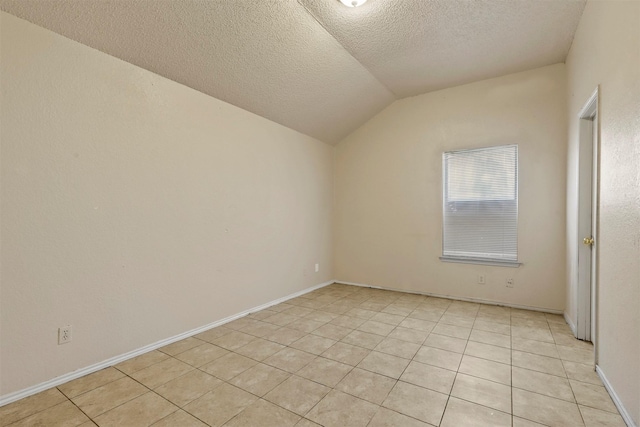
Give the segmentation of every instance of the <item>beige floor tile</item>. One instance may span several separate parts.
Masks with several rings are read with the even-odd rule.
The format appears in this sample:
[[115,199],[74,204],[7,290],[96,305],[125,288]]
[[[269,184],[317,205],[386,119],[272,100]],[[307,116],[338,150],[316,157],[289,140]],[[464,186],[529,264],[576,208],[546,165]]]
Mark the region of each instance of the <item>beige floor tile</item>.
[[477,358],[472,356],[464,355],[459,367],[458,372],[480,378],[496,382],[511,386],[511,366],[504,364],[484,359]]
[[574,362],[566,361],[562,361],[564,368],[568,378],[579,381],[597,385],[602,385],[602,382],[596,372],[593,364],[582,364]]
[[513,387],[522,389],[555,398],[565,400],[571,402],[575,402],[574,395],[568,380],[565,378],[513,366],[512,372]]
[[258,361],[262,361],[285,348],[285,346],[277,343],[259,338],[244,346],[234,351],[242,355]]
[[194,338],[196,338],[207,342],[211,342],[220,337],[232,332],[232,329],[227,328],[223,326],[219,326],[214,328],[213,328],[203,332],[195,335]]
[[302,418],[295,414],[264,400],[260,399],[250,405],[224,425],[231,427],[253,427],[257,426],[264,427],[286,427],[293,426]]
[[322,427],[322,426],[305,418],[302,418],[296,425],[296,427]]
[[466,340],[470,337],[471,329],[458,326],[449,325],[447,324],[439,323],[432,329],[432,334],[438,334]]
[[374,350],[377,351],[396,356],[408,359],[412,359],[419,349],[420,345],[416,343],[413,343],[393,338],[387,337],[376,346]]
[[233,351],[243,346],[258,338],[254,337],[254,336],[237,331],[233,331],[213,340],[211,343],[215,345],[231,351]]
[[297,349],[286,347],[268,358],[262,362],[291,373],[295,373],[315,359],[317,356]]
[[182,352],[198,346],[204,344],[205,342],[199,339],[192,337],[188,337],[188,338],[178,341],[160,348],[158,350],[168,355],[173,356]]
[[510,313],[504,313],[500,314],[494,313],[487,313],[479,311],[478,315],[476,317],[477,320],[487,321],[496,323],[501,324],[509,325],[510,327],[511,322],[511,318]]
[[449,400],[440,427],[511,427],[511,415],[483,406],[452,397]]
[[604,386],[589,384],[574,380],[570,380],[571,387],[575,396],[576,401],[580,405],[615,413],[619,412],[618,411]]
[[511,364],[511,352],[509,349],[488,344],[480,343],[474,341],[470,341],[465,348],[464,354],[472,356],[506,364]]
[[422,344],[428,336],[429,332],[406,328],[398,326],[386,337],[393,338],[409,342],[418,344]]
[[363,400],[341,392],[334,389],[318,403],[305,417],[325,427],[362,427],[366,426],[377,411],[378,406]]
[[375,351],[373,351],[363,359],[356,367],[387,376],[391,378],[398,379],[402,374],[411,360],[391,355]]
[[469,306],[457,305],[461,302],[454,301],[449,307],[444,314],[454,315],[464,317],[474,318],[477,316],[478,308],[477,306]]
[[382,406],[403,414],[437,426],[439,424],[447,402],[447,395],[400,381],[396,384],[385,401]]
[[269,308],[270,309],[266,309],[256,312],[252,313],[246,316],[249,318],[262,321],[264,319],[277,313],[277,312],[272,310]]
[[473,317],[463,317],[454,315],[446,313],[440,318],[439,323],[444,324],[461,327],[470,329],[474,326],[475,318]]
[[227,381],[239,374],[259,363],[253,360],[235,353],[230,353],[218,359],[217,359],[210,363],[205,365],[200,368],[206,372],[222,380]]
[[521,318],[542,321],[546,321],[546,314],[542,312],[529,310],[525,309],[511,308],[511,314],[512,318]]
[[67,400],[63,394],[57,388],[52,388],[14,402],[4,406],[0,407],[0,425],[4,426],[61,403]]
[[359,327],[357,329],[360,331],[371,333],[385,337],[396,327],[387,323],[384,323],[372,320],[368,320]]
[[206,343],[200,346],[192,348],[175,356],[176,359],[195,367],[200,367],[217,359],[229,353],[230,351],[209,343]]
[[458,373],[450,395],[461,399],[481,405],[506,413],[511,413],[512,402],[511,401],[511,387],[491,381]]
[[462,358],[462,354],[452,352],[425,346],[422,346],[414,357],[415,361],[446,369],[453,371],[457,371]]
[[125,425],[138,426],[149,426],[165,417],[178,409],[177,407],[153,392],[149,392],[111,410],[110,410],[95,418],[96,423],[102,427],[107,427],[111,426],[120,427]]
[[169,358],[167,354],[155,350],[150,352],[149,352],[125,361],[116,365],[114,367],[128,375],[157,363],[158,363]]
[[400,380],[445,394],[449,394],[452,388],[456,374],[455,372],[445,369],[421,363],[415,361],[411,361],[400,378]]
[[194,369],[194,367],[174,358],[170,358],[129,375],[133,378],[147,387],[153,389]]
[[93,418],[103,413],[137,397],[147,392],[147,388],[129,377],[124,377],[71,399],[80,409],[90,417]]
[[108,383],[124,377],[124,374],[120,371],[112,367],[109,367],[58,386],[58,389],[68,397],[71,398],[99,387]]
[[163,418],[159,421],[153,424],[153,427],[207,427],[205,424],[196,418],[182,410],[179,410]]
[[58,426],[63,427],[69,427],[78,426],[90,420],[89,418],[70,401],[65,401],[56,405],[22,419],[10,425],[13,427],[34,427],[39,426],[54,427]]
[[281,328],[280,326],[272,324],[265,322],[257,322],[259,323],[245,327],[239,331],[253,336],[262,338],[266,336],[275,332]]
[[294,342],[306,335],[304,332],[289,328],[283,327],[272,333],[265,336],[264,338],[271,341],[284,345],[289,345]]
[[418,308],[411,312],[408,317],[411,318],[418,319],[426,321],[434,322],[438,322],[446,310],[439,309],[423,308]]
[[327,322],[322,322],[306,318],[298,318],[297,320],[287,325],[287,327],[301,331],[307,333],[313,332],[314,331],[325,324]]
[[439,335],[435,333],[430,334],[424,342],[423,345],[427,346],[441,349],[458,353],[464,353],[465,348],[467,345],[468,340],[443,335]]
[[300,415],[304,415],[332,390],[330,388],[313,381],[293,375],[264,396],[265,399],[281,407]]
[[548,327],[542,328],[533,327],[525,326],[511,326],[511,335],[514,337],[552,343],[556,343],[555,342]]
[[489,332],[505,335],[511,335],[511,327],[507,323],[507,325],[490,321],[476,319],[473,325],[473,329]]
[[350,333],[351,333],[352,329],[347,328],[336,325],[330,324],[325,324],[312,332],[312,334],[327,338],[338,341],[340,340]]
[[536,371],[550,374],[563,377],[566,377],[565,371],[561,361],[558,359],[513,350],[512,353],[512,365]]
[[348,365],[354,366],[361,362],[371,351],[365,348],[352,345],[341,342],[338,342],[321,354],[322,356]]
[[580,426],[584,426],[577,404],[569,402],[514,388],[512,391],[513,407],[513,415],[550,426],[559,426],[563,427]]
[[321,357],[319,357],[297,372],[297,375],[319,383],[331,387],[333,387],[341,381],[344,376],[353,369],[353,367],[345,364]]
[[388,409],[381,407],[372,419],[368,426],[369,427],[430,427],[429,425],[420,421]]
[[280,326],[285,326],[300,319],[298,316],[290,315],[283,312],[279,312],[272,316],[262,319],[262,321]]
[[222,381],[200,370],[193,370],[184,375],[170,381],[156,389],[155,392],[179,407],[182,407],[210,391],[221,385]]
[[408,317],[397,326],[413,329],[419,330],[425,332],[429,332],[429,333],[433,330],[436,325],[436,323],[428,320],[424,320],[411,317]]
[[[304,317],[310,314],[315,313],[315,310],[298,306],[294,306],[292,307],[287,309],[281,312],[290,315],[294,315],[300,317]],[[331,319],[327,320],[328,321]]]
[[534,319],[515,317],[513,317],[511,321],[511,327],[526,327],[530,328],[539,329],[550,330],[548,322],[544,318]]
[[406,315],[400,315],[392,314],[384,312],[380,312],[375,315],[371,318],[372,321],[376,321],[389,324],[394,326],[398,326],[406,317]]
[[184,407],[184,410],[201,420],[210,426],[215,427],[221,426],[259,398],[243,390],[228,384],[224,384],[202,396]]
[[230,329],[237,330],[243,329],[244,328],[248,326],[254,325],[259,322],[258,321],[251,318],[245,316],[245,317],[240,318],[227,323],[224,326]]
[[626,424],[623,419],[618,413],[614,413],[593,408],[579,405],[579,408],[584,420],[586,427],[626,427]]
[[358,346],[371,350],[377,346],[385,337],[378,335],[361,331],[355,330],[340,341],[342,342]]
[[532,421],[517,417],[513,416],[513,427],[547,427],[542,424],[537,423]]
[[346,315],[342,315],[337,317],[328,323],[343,327],[351,329],[355,329],[367,320],[360,318]]
[[365,400],[379,405],[384,401],[395,384],[396,380],[390,378],[382,375],[356,368],[347,374],[336,386],[335,389]]
[[384,309],[381,313],[392,314],[397,316],[401,316],[403,318],[407,317],[414,309],[414,304],[408,305],[391,304]]
[[524,352],[545,356],[555,358],[560,358],[555,344],[538,341],[519,338],[514,337],[512,340],[512,349]]
[[345,314],[349,316],[365,319],[367,320],[373,317],[377,312],[360,308],[354,308],[345,313]]
[[288,378],[291,374],[285,371],[260,363],[239,374],[228,382],[233,385],[244,390],[261,397],[263,396]]
[[309,315],[303,316],[311,320],[317,321],[323,323],[327,323],[339,316],[338,314],[322,311],[315,310],[308,314]]
[[570,330],[566,332],[554,332],[552,329],[552,333],[555,343],[560,346],[571,347],[576,348],[593,351],[593,344],[589,342],[579,340],[572,334]]
[[473,329],[470,335],[469,340],[506,348],[511,348],[511,337],[506,335],[490,332]]
[[557,347],[561,359],[563,360],[575,362],[585,364],[590,364],[594,363],[594,358],[593,349],[583,349],[572,347],[558,346]]
[[312,354],[319,355],[325,351],[337,342],[337,341],[331,339],[313,335],[306,335],[293,343],[289,346]]

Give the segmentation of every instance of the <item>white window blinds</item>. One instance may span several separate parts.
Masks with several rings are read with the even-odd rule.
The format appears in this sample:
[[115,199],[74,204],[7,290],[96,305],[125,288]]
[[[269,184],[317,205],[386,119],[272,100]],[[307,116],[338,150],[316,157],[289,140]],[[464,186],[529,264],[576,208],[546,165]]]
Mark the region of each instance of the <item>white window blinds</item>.
[[443,260],[477,261],[517,263],[518,174],[518,145],[510,145],[443,153],[443,224]]

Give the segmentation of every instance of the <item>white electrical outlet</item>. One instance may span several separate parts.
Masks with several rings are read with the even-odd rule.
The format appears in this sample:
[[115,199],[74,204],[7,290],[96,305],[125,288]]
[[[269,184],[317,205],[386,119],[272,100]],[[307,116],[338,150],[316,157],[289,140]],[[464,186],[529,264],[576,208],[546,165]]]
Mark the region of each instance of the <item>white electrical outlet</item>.
[[315,266],[315,271],[316,273],[319,272],[319,264],[316,263]]
[[484,274],[480,274],[479,276],[478,274],[478,284],[486,284],[486,278]]
[[512,278],[507,278],[506,281],[506,287],[511,288],[515,287],[514,286],[514,279]]
[[59,345],[71,342],[72,338],[72,325],[67,325],[69,326],[65,326],[58,329],[58,343]]

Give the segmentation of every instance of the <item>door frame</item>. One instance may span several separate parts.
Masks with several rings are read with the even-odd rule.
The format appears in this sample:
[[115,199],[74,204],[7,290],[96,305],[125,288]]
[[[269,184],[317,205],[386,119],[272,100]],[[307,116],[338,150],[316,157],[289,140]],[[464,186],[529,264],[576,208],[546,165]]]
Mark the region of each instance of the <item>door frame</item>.
[[[598,294],[597,290],[598,234],[599,160],[599,143],[600,139],[599,130],[599,87],[597,87],[585,104],[578,115],[579,125],[578,172],[578,222],[577,226],[578,246],[577,316],[576,337],[581,340],[592,341],[596,346],[597,328],[597,306]],[[590,246],[583,243],[583,238],[592,238],[593,242]]]

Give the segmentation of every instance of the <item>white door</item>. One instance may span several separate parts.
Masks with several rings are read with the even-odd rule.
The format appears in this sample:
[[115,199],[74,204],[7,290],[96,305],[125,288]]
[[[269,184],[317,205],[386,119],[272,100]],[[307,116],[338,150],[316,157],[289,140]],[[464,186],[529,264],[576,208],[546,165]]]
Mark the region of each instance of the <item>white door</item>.
[[596,315],[597,293],[596,278],[597,256],[597,227],[598,187],[598,113],[597,108],[598,94],[596,90],[583,109],[579,117],[580,123],[579,166],[579,188],[578,201],[579,205],[578,226],[578,234],[580,241],[575,243],[578,245],[578,302],[577,339],[595,342],[596,336]]

